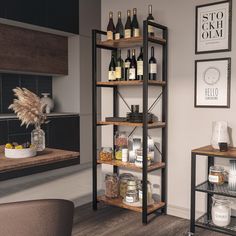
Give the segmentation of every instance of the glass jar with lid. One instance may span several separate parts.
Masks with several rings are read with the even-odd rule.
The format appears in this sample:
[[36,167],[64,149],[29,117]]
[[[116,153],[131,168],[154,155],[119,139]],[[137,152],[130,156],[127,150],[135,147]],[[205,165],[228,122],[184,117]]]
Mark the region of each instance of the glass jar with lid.
[[117,198],[119,195],[119,180],[117,174],[115,174],[109,173],[111,174],[106,174],[105,179],[105,196],[109,198]]
[[[149,181],[147,181],[147,201],[149,205],[152,201],[153,203],[152,192],[153,194],[151,182]],[[142,204],[143,195],[143,191],[142,186],[143,188],[142,181],[143,180],[139,180],[138,183],[138,194],[139,200]]]
[[124,173],[120,175],[119,182],[119,188],[120,196],[123,198],[125,198],[126,193],[127,189],[127,185],[128,181],[134,179],[134,176],[132,174],[128,173]]
[[209,175],[208,179],[210,183],[220,185],[224,184],[225,180],[225,173],[226,173],[224,169],[224,168],[217,166],[211,166],[209,171]]
[[[137,167],[142,168],[143,166],[143,149],[137,149],[136,151],[136,155],[135,164]],[[147,157],[147,166],[150,166],[151,164],[151,158],[149,157]]]
[[127,191],[132,190],[137,190],[137,178],[134,177],[134,178],[129,179],[127,183]]
[[115,135],[115,158],[118,160],[122,160],[122,149],[127,148],[128,146],[128,137],[127,133],[123,131],[121,132],[122,131],[117,131]]
[[225,227],[229,225],[231,221],[231,203],[228,199],[216,197],[212,197],[213,202],[212,207],[212,220],[215,225],[221,227]]
[[102,147],[99,152],[99,159],[102,161],[111,161],[113,158],[113,149],[110,147]]
[[138,191],[136,190],[128,190],[126,193],[125,198],[125,202],[128,203],[134,203],[138,201]]

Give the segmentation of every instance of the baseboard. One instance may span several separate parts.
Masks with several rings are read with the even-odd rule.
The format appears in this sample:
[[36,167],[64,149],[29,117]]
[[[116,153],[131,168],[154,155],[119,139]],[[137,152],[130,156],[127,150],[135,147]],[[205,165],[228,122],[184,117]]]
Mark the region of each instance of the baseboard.
[[[172,205],[168,205],[167,208],[167,214],[186,219],[190,219],[190,209],[177,206]],[[204,214],[204,213],[200,211],[196,211],[196,216],[197,218]]]

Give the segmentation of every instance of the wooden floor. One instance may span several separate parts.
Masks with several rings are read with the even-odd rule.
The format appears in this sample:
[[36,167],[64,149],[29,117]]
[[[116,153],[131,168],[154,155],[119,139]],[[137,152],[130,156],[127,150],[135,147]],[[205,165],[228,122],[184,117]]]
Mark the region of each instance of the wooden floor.
[[[141,214],[127,210],[122,209],[109,206],[100,206],[98,211],[95,212],[91,210],[91,205],[87,204],[76,209],[74,219],[73,236],[182,236],[187,234],[189,227],[189,221],[187,220],[171,216],[160,216],[151,221],[147,226],[143,226],[141,222]],[[216,233],[202,230],[198,230],[195,236],[223,236],[223,234]]]

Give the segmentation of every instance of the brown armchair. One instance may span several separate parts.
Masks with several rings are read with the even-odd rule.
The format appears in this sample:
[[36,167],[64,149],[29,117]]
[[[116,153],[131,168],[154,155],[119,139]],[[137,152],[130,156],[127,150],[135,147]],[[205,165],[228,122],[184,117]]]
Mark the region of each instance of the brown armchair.
[[72,202],[65,200],[50,199],[48,200],[37,200],[21,202],[10,203],[2,204],[0,206],[0,235],[3,236],[71,236],[73,221],[74,206]]

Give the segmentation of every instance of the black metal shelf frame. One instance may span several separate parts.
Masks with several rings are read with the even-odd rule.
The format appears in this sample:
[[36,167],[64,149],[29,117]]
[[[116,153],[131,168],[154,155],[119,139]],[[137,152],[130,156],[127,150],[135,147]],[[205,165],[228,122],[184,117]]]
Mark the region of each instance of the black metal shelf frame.
[[[228,191],[228,186],[225,182],[225,184],[221,186],[214,185],[206,181],[196,186],[196,157],[197,155],[206,156],[203,154],[197,154],[192,152],[191,155],[191,204],[190,227],[190,231],[193,235],[195,232],[195,227],[197,227],[217,232],[222,233],[229,235],[236,235],[236,227],[235,225],[236,221],[234,217],[231,217],[233,224],[232,223],[227,227],[220,227],[216,226],[212,223],[211,216],[211,211],[212,201],[211,199],[213,195],[220,195],[228,197],[236,198],[236,194],[233,192]],[[196,208],[196,192],[200,192],[208,194],[207,195],[207,209],[205,214],[199,218],[197,219],[195,218]],[[214,158],[217,156],[207,156],[207,160],[208,176],[209,174],[209,168],[214,165]]]
[[[167,65],[168,43],[168,27],[158,24],[154,22],[147,21],[143,21],[143,43],[144,79],[142,84],[143,88],[143,130],[142,134],[143,142],[143,157],[144,157],[142,173],[143,187],[142,219],[143,224],[147,224],[148,222],[147,189],[147,182],[148,168],[147,164],[148,130],[148,89],[149,85],[148,80],[149,75],[148,66],[148,53],[149,43],[158,44],[162,46],[162,80],[166,82],[166,86],[163,86],[161,95],[162,97],[162,121],[166,121],[166,126],[162,128],[162,149],[161,147],[162,161],[167,165],[167,110],[168,99],[167,78]],[[98,30],[92,30],[92,95],[93,125],[92,127],[93,137],[93,209],[96,210],[97,208],[97,147],[97,88],[101,87],[97,85],[97,49],[117,50],[117,48],[111,47],[104,45],[98,45],[97,40],[98,36],[106,35],[106,32]],[[161,184],[161,201],[166,203],[167,200],[167,167],[161,169],[162,173]],[[150,25],[157,29],[162,30],[163,34],[164,43],[158,40],[148,37],[148,26]],[[110,86],[113,90],[113,116],[118,116],[118,98],[119,94],[118,90],[118,86]],[[166,204],[160,209],[162,213],[166,213]],[[114,165],[113,169],[114,173],[118,173],[118,167]],[[114,125],[113,130],[113,138],[118,127]]]

